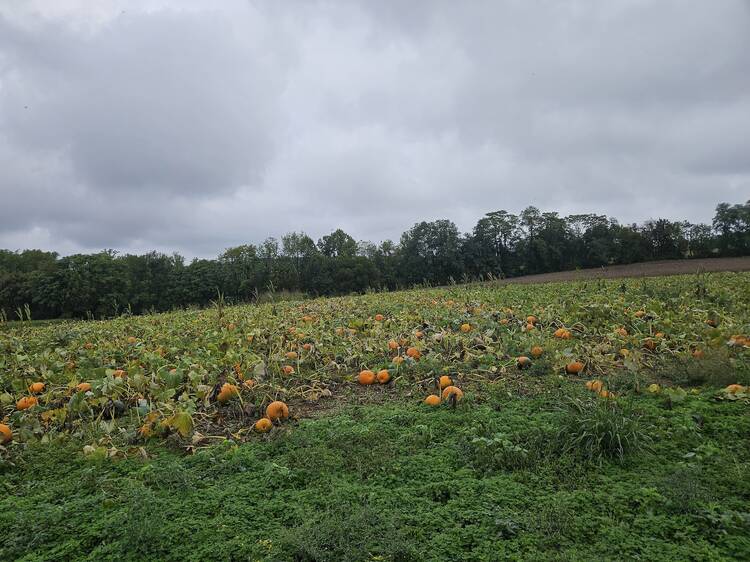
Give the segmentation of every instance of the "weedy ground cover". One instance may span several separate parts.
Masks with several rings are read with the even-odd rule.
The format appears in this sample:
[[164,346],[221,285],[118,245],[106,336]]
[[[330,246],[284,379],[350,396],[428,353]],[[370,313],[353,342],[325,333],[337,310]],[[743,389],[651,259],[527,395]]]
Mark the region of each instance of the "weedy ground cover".
[[589,400],[578,386],[568,382],[555,390],[521,398],[504,385],[476,389],[454,410],[399,401],[386,405],[346,406],[325,416],[293,423],[274,434],[242,443],[225,442],[188,456],[152,441],[144,445],[143,454],[111,458],[82,455],[84,441],[60,437],[47,444],[30,443],[3,473],[4,496],[0,500],[0,559],[28,560],[90,559],[241,560],[498,560],[502,559],[617,560],[747,559],[750,548],[749,418],[746,405],[736,401],[715,402],[712,392],[692,394],[669,410],[661,396],[647,395],[637,401],[638,422],[649,447],[619,454],[605,447],[602,459],[594,457],[590,443],[559,442],[559,428],[585,421],[555,407],[569,400]]

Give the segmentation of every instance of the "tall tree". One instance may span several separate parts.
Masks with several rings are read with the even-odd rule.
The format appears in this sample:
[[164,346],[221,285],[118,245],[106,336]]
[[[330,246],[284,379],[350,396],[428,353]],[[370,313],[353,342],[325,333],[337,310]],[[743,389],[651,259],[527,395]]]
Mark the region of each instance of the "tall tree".
[[354,257],[357,253],[357,244],[355,240],[341,229],[337,230],[325,236],[318,242],[318,246],[322,254],[327,257]]

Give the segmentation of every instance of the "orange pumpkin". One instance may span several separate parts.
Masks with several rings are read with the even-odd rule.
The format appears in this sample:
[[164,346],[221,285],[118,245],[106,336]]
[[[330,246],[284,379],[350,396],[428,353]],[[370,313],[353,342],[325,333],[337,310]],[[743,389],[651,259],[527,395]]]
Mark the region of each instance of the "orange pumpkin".
[[385,384],[389,382],[391,378],[388,370],[386,369],[381,369],[377,374],[377,381],[381,384]]
[[531,352],[532,357],[537,358],[539,358],[543,353],[543,348],[539,346],[536,346],[532,347]]
[[463,393],[459,387],[453,386],[449,386],[442,390],[442,400],[446,400],[455,399],[456,402],[460,401],[463,397]]
[[269,418],[265,417],[260,419],[254,424],[254,428],[257,432],[261,433],[265,433],[271,430],[273,426],[273,422]]
[[732,335],[728,341],[728,344],[732,346],[750,346],[750,339],[745,336],[741,335]]
[[705,354],[703,350],[699,349],[695,349],[692,353],[692,357],[699,360],[704,358]]
[[628,330],[623,327],[621,327],[616,330],[616,333],[622,337],[627,337],[628,335]]
[[33,394],[39,394],[43,392],[45,388],[45,383],[41,382],[33,382],[28,388],[29,392]]
[[393,363],[398,366],[399,365],[404,362],[404,358],[400,356],[394,356],[392,360]]
[[733,394],[737,394],[739,392],[743,392],[745,388],[741,385],[737,384],[731,384],[725,388],[725,392]]
[[466,333],[470,332],[472,328],[470,324],[466,323],[463,323],[460,327],[461,332]]
[[23,397],[17,401],[16,406],[17,410],[25,410],[35,406],[38,402],[37,398],[33,396],[29,396],[27,397]]
[[584,368],[584,363],[577,361],[569,363],[566,367],[566,372],[569,374],[579,374]]
[[447,375],[444,375],[439,378],[439,385],[441,390],[453,385],[453,382],[451,377]]
[[374,318],[376,321],[380,322],[384,320],[384,316],[381,314],[376,314]]
[[283,373],[287,375],[290,375],[294,373],[294,368],[290,365],[285,365],[282,370],[283,370]]
[[266,411],[266,415],[271,421],[275,421],[288,418],[289,414],[288,406],[282,401],[274,401],[268,405]]
[[130,336],[127,340],[129,344],[135,344],[137,341],[136,337]]
[[572,335],[571,332],[564,328],[559,328],[554,332],[553,336],[559,339],[571,339]]
[[653,339],[649,338],[647,338],[643,343],[644,348],[648,349],[648,350],[652,351],[656,349],[656,343]]
[[255,383],[253,379],[248,379],[243,382],[244,387],[248,388],[248,389],[253,387]]
[[394,350],[398,349],[399,345],[395,340],[390,340],[388,343],[388,348],[393,351]]
[[526,320],[527,322],[527,324],[535,325],[538,321],[537,317],[533,315],[529,315]]
[[412,358],[413,359],[418,360],[421,356],[421,352],[415,347],[409,347],[406,352],[406,355]]
[[599,380],[592,380],[587,383],[587,387],[592,391],[598,393],[603,389],[603,382]]
[[306,343],[302,346],[305,351],[310,351],[312,348],[312,344],[308,343]]
[[217,398],[218,401],[224,403],[228,401],[232,398],[238,396],[239,392],[238,386],[228,383],[224,383],[222,386]]
[[122,377],[126,376],[126,374],[125,370],[119,369],[118,369],[113,372],[113,376],[117,378],[118,377]]
[[434,394],[431,395],[427,396],[424,400],[424,404],[431,406],[436,406],[440,404],[442,399],[438,396]]
[[371,385],[376,381],[376,376],[374,372],[370,370],[364,370],[359,373],[358,378],[358,382],[363,385]]
[[286,358],[290,360],[296,360],[298,356],[297,352],[293,351],[290,351],[286,353]]
[[86,382],[80,382],[76,387],[77,392],[86,392],[90,391],[92,387],[90,383]]
[[414,334],[417,339],[421,339],[423,336],[424,335],[422,331],[416,331],[415,334]]
[[4,424],[0,424],[0,444],[5,444],[11,441],[13,437],[12,431],[8,425]]
[[526,356],[521,356],[517,358],[517,365],[518,369],[526,369],[530,367],[532,363],[530,358]]

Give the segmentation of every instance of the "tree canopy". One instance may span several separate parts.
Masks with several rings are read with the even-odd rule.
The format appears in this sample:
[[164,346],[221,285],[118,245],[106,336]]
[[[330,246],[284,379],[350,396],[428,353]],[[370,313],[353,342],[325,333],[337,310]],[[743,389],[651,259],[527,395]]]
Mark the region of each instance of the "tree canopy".
[[719,203],[711,225],[661,219],[649,220],[640,225],[622,225],[614,218],[593,214],[577,214],[564,217],[529,206],[517,216],[505,210],[493,211],[480,218],[471,233],[462,234],[451,220],[421,221],[402,234],[398,243],[387,240],[377,244],[357,240],[339,228],[315,242],[304,232],[290,232],[278,240],[270,237],[258,245],[247,244],[227,249],[215,259],[195,259],[187,264],[182,256],[151,252],[143,255],[119,254],[113,250],[60,257],[57,253],[31,249],[20,251],[0,250],[0,315],[9,319],[30,313],[33,318],[82,317],[106,317],[128,312],[164,311],[179,307],[208,305],[221,292],[228,301],[251,301],[267,291],[299,292],[311,295],[338,295],[375,289],[390,290],[424,283],[443,284],[487,277],[504,277],[654,260],[750,255],[750,201],[740,204]]

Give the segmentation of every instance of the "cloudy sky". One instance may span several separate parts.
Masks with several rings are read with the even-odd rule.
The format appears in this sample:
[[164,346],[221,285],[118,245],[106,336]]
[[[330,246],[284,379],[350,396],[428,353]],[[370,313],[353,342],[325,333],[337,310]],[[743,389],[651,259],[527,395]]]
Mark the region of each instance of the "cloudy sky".
[[530,204],[562,214],[598,211],[628,222],[660,217],[710,222],[717,201],[740,202],[750,199],[750,3],[745,0],[517,1],[388,0],[334,1],[0,0],[0,248],[44,248],[66,253],[112,248],[124,251],[177,251],[187,256],[214,256],[227,247],[303,229],[316,239],[339,226],[360,240],[396,239],[417,220],[450,218],[465,232],[488,210],[518,211]]

